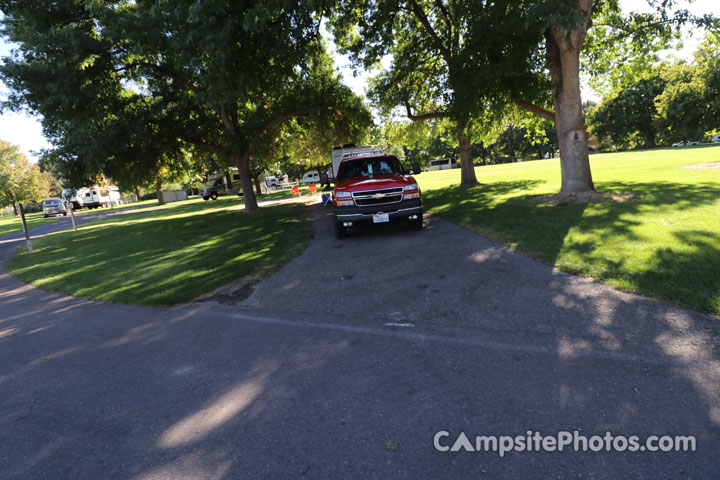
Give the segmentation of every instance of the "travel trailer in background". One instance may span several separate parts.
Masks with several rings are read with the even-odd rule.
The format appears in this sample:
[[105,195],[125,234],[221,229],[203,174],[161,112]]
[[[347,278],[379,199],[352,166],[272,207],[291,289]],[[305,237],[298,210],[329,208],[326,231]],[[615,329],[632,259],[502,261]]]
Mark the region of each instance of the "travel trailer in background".
[[92,187],[85,187],[78,189],[76,194],[69,201],[73,203],[73,208],[77,210],[83,208],[93,209],[101,207],[110,207],[111,204],[117,206],[123,203],[117,186],[112,186],[104,187],[94,186]]

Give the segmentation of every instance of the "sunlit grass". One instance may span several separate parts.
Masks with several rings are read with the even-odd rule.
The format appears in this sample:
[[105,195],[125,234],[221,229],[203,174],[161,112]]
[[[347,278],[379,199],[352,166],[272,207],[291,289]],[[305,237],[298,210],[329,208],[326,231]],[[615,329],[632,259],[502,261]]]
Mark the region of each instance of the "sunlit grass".
[[239,281],[255,281],[268,275],[302,251],[310,240],[308,213],[303,207],[288,205],[266,207],[259,213],[248,215],[242,213],[242,201],[237,197],[224,197],[214,202],[190,201],[175,205],[168,209],[123,215],[79,226],[78,232],[65,231],[34,240],[35,254],[31,255],[23,250],[10,261],[9,268],[14,275],[41,288],[87,298],[115,302],[148,305],[169,305],[195,298],[228,284]]
[[559,159],[480,167],[476,169],[478,180],[485,185],[467,190],[458,189],[460,170],[424,173],[418,176],[427,210],[494,238],[524,253],[567,271],[593,277],[617,288],[647,295],[672,303],[707,311],[720,312],[720,170],[679,168],[688,165],[720,161],[720,146],[654,150],[595,155],[590,156],[595,185],[602,192],[633,193],[637,198],[621,203],[604,203],[558,206],[539,203],[529,197],[557,193],[560,187]]
[[[0,216],[0,236],[15,232],[19,232],[22,231],[22,225],[20,216],[10,215]],[[30,213],[25,215],[28,226],[29,229],[56,220],[52,217],[48,218],[43,218],[43,214],[38,212],[39,213]]]

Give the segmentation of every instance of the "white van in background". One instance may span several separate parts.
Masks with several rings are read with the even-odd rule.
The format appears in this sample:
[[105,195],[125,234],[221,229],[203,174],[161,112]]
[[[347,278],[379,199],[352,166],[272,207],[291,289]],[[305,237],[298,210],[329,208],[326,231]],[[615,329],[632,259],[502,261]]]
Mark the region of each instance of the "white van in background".
[[716,134],[718,135],[713,136],[711,140],[712,143],[716,143],[720,142],[720,134]]
[[459,164],[453,159],[438,159],[434,160],[431,160],[429,164],[426,167],[424,171],[426,172],[438,170],[443,170],[448,169],[459,168]]

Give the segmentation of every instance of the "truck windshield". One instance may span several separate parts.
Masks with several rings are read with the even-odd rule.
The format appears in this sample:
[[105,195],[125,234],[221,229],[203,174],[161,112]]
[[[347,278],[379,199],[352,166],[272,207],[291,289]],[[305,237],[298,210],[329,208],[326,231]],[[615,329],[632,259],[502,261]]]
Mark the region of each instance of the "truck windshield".
[[357,177],[366,177],[383,174],[404,174],[403,168],[398,159],[393,156],[382,157],[360,158],[345,161],[341,163],[338,173],[338,181],[344,180]]

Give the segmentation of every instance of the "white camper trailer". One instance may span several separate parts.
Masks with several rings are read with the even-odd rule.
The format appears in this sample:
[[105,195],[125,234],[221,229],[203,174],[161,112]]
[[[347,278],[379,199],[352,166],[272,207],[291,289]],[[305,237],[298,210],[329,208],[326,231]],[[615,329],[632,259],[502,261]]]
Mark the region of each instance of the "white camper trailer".
[[92,209],[100,207],[109,207],[112,205],[120,205],[122,202],[118,187],[114,186],[102,187],[94,186],[92,187],[86,187],[78,189],[77,194],[70,199],[74,209],[78,209],[85,208]]

